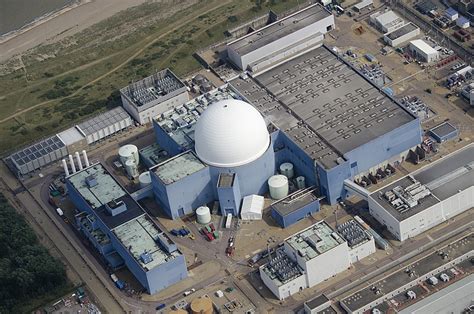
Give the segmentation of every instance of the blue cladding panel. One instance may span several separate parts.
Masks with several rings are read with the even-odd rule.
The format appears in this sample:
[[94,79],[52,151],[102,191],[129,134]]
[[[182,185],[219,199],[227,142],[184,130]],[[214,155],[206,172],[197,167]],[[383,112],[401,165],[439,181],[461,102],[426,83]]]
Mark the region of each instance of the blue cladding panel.
[[149,292],[152,294],[164,289],[186,278],[187,276],[187,272],[185,260],[183,254],[174,259],[151,270],[146,273],[147,282],[149,283]]
[[151,175],[155,197],[159,203],[170,217],[175,219],[183,215],[192,213],[194,209],[215,200],[215,190],[211,184],[211,181],[208,167],[203,169],[185,177],[178,181],[168,185],[164,185],[154,173]]
[[[357,175],[358,173],[366,171],[375,166],[421,143],[422,141],[422,131],[419,119],[416,119],[392,131],[345,154],[344,157],[352,163],[357,162],[357,167],[352,169],[353,171],[352,175]],[[356,168],[357,172],[353,170]]]
[[347,160],[345,162],[334,167],[328,170],[318,164],[318,168],[317,166],[319,177],[320,187],[321,193],[327,197],[327,202],[332,205],[338,203],[338,198],[344,198],[343,191],[344,191],[343,184],[344,180],[351,177],[351,171],[350,164]]
[[289,214],[284,216],[280,215],[277,211],[271,208],[271,214],[273,218],[282,228],[286,228],[294,224],[300,220],[304,218],[309,214],[320,211],[320,204],[318,199],[312,202]]
[[241,197],[238,175],[236,174],[234,179],[234,183],[232,187],[226,187],[217,188],[217,192],[221,211],[221,214],[224,215],[228,214],[230,210],[234,216],[238,216],[240,211]]
[[182,147],[173,140],[154,120],[153,122],[153,126],[157,143],[166,151],[167,151],[170,156],[171,157],[179,154],[185,151]]

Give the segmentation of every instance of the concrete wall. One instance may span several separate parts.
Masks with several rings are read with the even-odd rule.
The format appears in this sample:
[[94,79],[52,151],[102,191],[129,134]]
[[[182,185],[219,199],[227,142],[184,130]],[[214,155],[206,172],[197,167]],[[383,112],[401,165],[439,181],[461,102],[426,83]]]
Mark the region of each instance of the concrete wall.
[[266,273],[260,268],[260,276],[262,280],[266,286],[279,300],[282,300],[306,288],[307,288],[306,283],[305,277],[306,276],[302,275],[285,284],[278,286],[276,284],[270,277],[268,277]]
[[393,39],[393,40],[388,37],[389,33],[385,34],[384,37],[384,42],[393,47],[396,47],[419,35],[420,34],[420,30],[421,29],[417,28],[416,29],[397,38]]
[[375,198],[379,197],[379,193],[375,193],[370,195],[368,199],[368,205],[371,216],[375,218],[378,222],[386,226],[389,232],[393,234],[399,240],[401,235],[400,225],[398,221],[387,211],[379,204],[377,202]]
[[320,205],[319,200],[316,200],[287,215],[283,216],[278,213],[272,206],[271,209],[271,215],[276,222],[283,228],[285,228],[295,223],[304,218],[309,214],[320,211]]
[[160,114],[176,107],[183,104],[189,100],[189,95],[186,89],[184,91],[160,103],[150,104],[152,105],[146,105],[146,109],[138,107],[138,108],[125,96],[121,92],[122,103],[124,108],[138,123],[143,124],[150,123]]
[[327,279],[341,272],[346,270],[350,267],[350,263],[348,251],[348,247],[346,242],[341,244],[324,253],[319,255],[306,263],[305,267],[307,279],[307,283],[308,287],[311,287],[322,282]]
[[352,264],[357,262],[366,257],[376,252],[375,243],[373,236],[370,240],[357,246],[350,248],[349,249],[349,254],[350,260]]
[[249,64],[251,64],[258,60],[260,60],[280,50],[290,46],[300,41],[313,35],[318,32],[322,34],[327,33],[327,27],[331,26],[333,29],[335,24],[333,15],[331,15],[286,36],[278,39],[264,46],[249,52],[243,55],[240,54],[232,48],[232,44],[227,46],[228,55],[230,60],[241,69],[245,70]]

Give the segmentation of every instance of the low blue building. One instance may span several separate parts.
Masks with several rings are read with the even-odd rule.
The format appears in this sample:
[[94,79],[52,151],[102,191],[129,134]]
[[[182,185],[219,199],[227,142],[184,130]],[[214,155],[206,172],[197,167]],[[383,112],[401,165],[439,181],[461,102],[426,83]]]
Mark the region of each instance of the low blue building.
[[155,224],[142,208],[110,174],[100,163],[74,173],[65,178],[70,199],[80,212],[76,217],[76,224],[113,269],[124,264],[151,295],[187,277],[187,270],[184,256],[173,241]]
[[459,133],[458,129],[456,128],[450,123],[446,121],[439,125],[429,130],[429,135],[431,135],[438,143],[442,143],[443,142],[457,137]]
[[272,204],[271,205],[271,215],[276,222],[283,228],[289,227],[307,216],[320,210],[320,198],[315,195],[314,187],[297,191],[278,201]]

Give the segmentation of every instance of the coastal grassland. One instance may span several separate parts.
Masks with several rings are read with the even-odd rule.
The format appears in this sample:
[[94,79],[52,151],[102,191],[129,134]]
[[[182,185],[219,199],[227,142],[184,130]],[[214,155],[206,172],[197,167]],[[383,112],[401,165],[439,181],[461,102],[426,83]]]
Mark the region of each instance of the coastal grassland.
[[1,69],[3,74],[0,78],[0,152],[4,154],[16,146],[26,144],[84,120],[97,113],[121,104],[118,89],[133,81],[141,79],[158,70],[169,67],[180,77],[198,70],[200,66],[192,55],[195,51],[225,39],[224,31],[263,14],[270,9],[278,13],[292,8],[302,1],[292,0],[252,1],[248,0],[188,0],[186,1],[169,1],[165,4],[150,2],[124,11],[73,36],[58,43],[39,46],[23,56],[4,65]]

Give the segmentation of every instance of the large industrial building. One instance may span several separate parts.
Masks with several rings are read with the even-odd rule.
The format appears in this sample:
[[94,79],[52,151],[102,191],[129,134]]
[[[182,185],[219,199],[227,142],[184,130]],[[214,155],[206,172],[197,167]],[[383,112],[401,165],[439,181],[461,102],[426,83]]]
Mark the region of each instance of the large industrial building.
[[439,59],[439,52],[424,41],[422,39],[418,39],[410,42],[408,48],[412,55],[416,58],[423,62],[425,62],[430,63]]
[[334,16],[322,6],[319,4],[314,4],[284,18],[257,30],[232,42],[227,45],[227,51],[229,60],[241,70],[250,70],[254,72],[271,64],[314,46],[321,45],[325,34],[335,28]]
[[184,103],[189,100],[188,89],[180,79],[169,69],[165,69],[141,80],[133,83],[121,89],[120,92],[123,106],[128,113],[140,124],[151,123],[154,118],[164,112]]
[[18,177],[29,175],[39,170],[44,167],[60,160],[68,155],[72,155],[104,139],[128,128],[132,125],[132,119],[122,107],[118,107],[100,114],[55,135],[35,143],[12,154],[5,159],[7,165],[13,173]]
[[89,240],[112,268],[117,268],[124,264],[151,295],[187,277],[187,270],[184,256],[179,250],[176,245],[151,219],[142,208],[110,174],[101,164],[94,164],[66,177],[66,183],[70,199],[80,212],[76,217],[76,224],[81,231]]
[[[349,268],[352,262],[360,260],[375,251],[375,245],[371,236],[362,229],[355,221],[351,220],[339,228],[347,237],[342,236],[323,221],[317,223],[284,240],[282,247],[270,256],[268,263],[260,267],[259,271],[262,280],[265,284],[278,299],[282,300],[308,287],[312,287],[337,274]],[[354,247],[369,243],[366,253]],[[353,234],[353,230],[361,230],[361,234]],[[345,239],[349,239],[349,244]]]
[[404,177],[393,183],[371,194],[368,199],[370,214],[386,227],[398,240],[403,241],[419,234],[473,207],[474,203],[474,145],[469,146],[422,169]]
[[[218,200],[221,206],[221,213],[238,215],[242,198],[249,195],[266,193],[268,189],[267,180],[276,173],[281,163],[290,162],[294,167],[295,177],[304,176],[305,186],[316,187],[316,201],[309,212],[306,206],[280,211],[282,227],[296,221],[319,208],[319,202],[322,196],[329,204],[335,204],[346,196],[344,180],[353,180],[364,174],[404,160],[409,150],[421,143],[422,132],[419,120],[365,78],[328,48],[323,45],[253,77],[244,73],[218,89],[159,115],[153,123],[158,143],[172,158],[151,168],[154,195],[156,199],[170,217],[175,218],[192,213],[197,207]],[[223,174],[231,176],[231,180],[222,180]],[[294,213],[284,222],[285,213]]]
[[410,22],[388,33],[384,34],[384,42],[393,47],[396,47],[412,39],[420,34],[420,29],[414,23]]
[[393,31],[401,27],[405,24],[405,21],[396,14],[391,10],[383,12],[377,12],[371,15],[370,16],[370,22],[378,29],[383,33],[388,33]]

